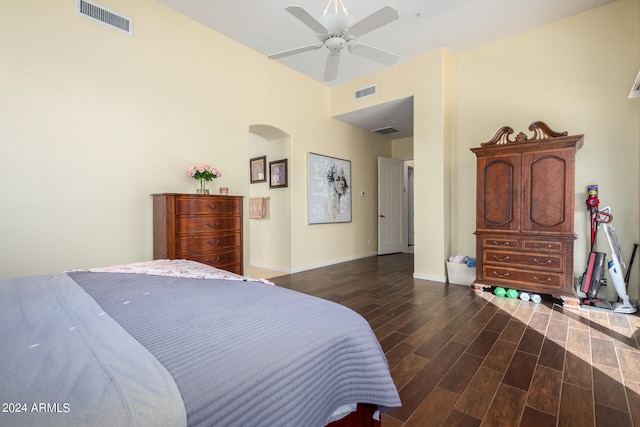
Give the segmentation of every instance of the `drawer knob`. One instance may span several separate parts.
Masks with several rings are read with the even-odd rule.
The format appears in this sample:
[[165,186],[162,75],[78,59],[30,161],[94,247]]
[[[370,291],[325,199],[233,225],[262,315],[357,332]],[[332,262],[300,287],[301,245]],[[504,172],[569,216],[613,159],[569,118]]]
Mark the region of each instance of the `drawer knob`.
[[218,222],[217,220],[215,224],[207,223],[207,226],[211,228],[217,228],[220,224],[219,220]]
[[533,279],[540,283],[546,283],[551,281],[551,280],[550,276],[543,280],[539,279],[537,276],[533,276]]
[[494,259],[496,259],[498,261],[505,261],[510,259],[510,257],[508,255],[504,257],[502,257],[502,258],[496,255],[494,255]]
[[550,244],[546,244],[542,245],[535,243],[534,242],[534,247],[537,249],[549,249],[553,246]]
[[215,260],[207,259],[207,262],[211,264],[218,263],[220,261],[220,257],[218,255]]
[[215,242],[212,242],[208,240],[207,239],[206,243],[212,246],[215,246],[219,245],[220,241],[219,239],[216,239]]
[[542,265],[550,264],[552,261],[551,259],[547,259],[543,262],[540,261],[536,258],[534,258],[533,261],[534,262],[537,264]]
[[220,204],[219,203],[215,203],[213,207],[209,204],[207,204],[207,207],[210,209],[215,210],[219,208],[220,206]]
[[495,240],[493,242],[494,245],[499,246],[510,246],[510,242],[509,241],[499,242]]
[[507,272],[503,274],[496,273],[498,272],[494,270],[493,273],[496,276],[500,278],[508,277],[509,275],[509,273]]

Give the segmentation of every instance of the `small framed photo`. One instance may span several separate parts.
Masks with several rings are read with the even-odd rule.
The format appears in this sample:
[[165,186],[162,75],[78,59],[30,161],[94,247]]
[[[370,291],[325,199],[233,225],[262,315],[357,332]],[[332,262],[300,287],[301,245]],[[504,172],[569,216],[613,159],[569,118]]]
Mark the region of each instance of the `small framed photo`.
[[288,187],[288,182],[287,159],[280,160],[269,162],[270,176],[270,188],[275,188]]
[[259,156],[261,157],[250,158],[250,183],[252,184],[254,183],[265,182],[267,181],[266,170],[266,156]]

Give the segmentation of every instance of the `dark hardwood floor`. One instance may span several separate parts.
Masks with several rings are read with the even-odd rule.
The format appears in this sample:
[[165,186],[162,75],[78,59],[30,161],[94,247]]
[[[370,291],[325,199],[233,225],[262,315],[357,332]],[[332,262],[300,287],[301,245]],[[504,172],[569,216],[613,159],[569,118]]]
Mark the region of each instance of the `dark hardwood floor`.
[[382,427],[437,426],[640,426],[640,316],[563,308],[547,300],[540,304],[498,297],[490,293],[473,294],[468,287],[413,279],[413,254],[396,254],[362,259],[271,279],[277,285],[331,300],[351,308],[366,318],[375,332],[386,354],[403,406],[382,416]]

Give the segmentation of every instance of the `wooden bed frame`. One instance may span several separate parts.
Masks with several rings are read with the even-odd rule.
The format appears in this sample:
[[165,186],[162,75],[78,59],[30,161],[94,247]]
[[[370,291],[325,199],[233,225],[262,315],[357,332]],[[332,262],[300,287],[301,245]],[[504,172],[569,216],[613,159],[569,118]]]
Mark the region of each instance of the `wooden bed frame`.
[[358,404],[356,411],[341,419],[328,424],[328,427],[381,427],[381,422],[373,418],[373,414],[377,409],[377,405],[365,404]]

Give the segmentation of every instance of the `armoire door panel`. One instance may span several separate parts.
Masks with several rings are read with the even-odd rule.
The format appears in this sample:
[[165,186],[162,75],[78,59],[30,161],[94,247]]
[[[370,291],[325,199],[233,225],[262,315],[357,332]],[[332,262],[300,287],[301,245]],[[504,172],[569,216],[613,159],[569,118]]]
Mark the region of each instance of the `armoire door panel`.
[[519,219],[519,210],[517,206],[517,200],[520,177],[518,169],[519,156],[505,156],[489,159],[480,166],[480,170],[482,185],[482,197],[480,201],[480,218],[478,218],[480,227],[493,230],[510,230],[518,227]]
[[524,153],[522,158],[523,168],[523,231],[562,232],[572,229],[572,224],[567,224],[570,214],[569,210],[573,207],[573,194],[568,194],[568,190],[573,186],[567,184],[569,166],[562,149],[553,153],[543,152],[532,152]]

